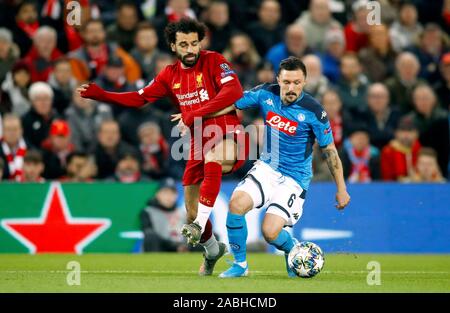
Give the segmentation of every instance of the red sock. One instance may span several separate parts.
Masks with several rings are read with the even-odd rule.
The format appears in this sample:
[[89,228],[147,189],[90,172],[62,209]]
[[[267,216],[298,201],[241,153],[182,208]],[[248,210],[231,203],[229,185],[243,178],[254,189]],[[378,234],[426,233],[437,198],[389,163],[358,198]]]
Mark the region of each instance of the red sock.
[[199,202],[204,205],[209,207],[213,207],[220,190],[222,174],[222,167],[219,163],[213,162],[209,162],[204,165],[204,178],[201,184],[199,192]]
[[205,226],[205,229],[201,237],[200,242],[201,243],[203,243],[210,239],[212,235],[212,224],[209,218]]

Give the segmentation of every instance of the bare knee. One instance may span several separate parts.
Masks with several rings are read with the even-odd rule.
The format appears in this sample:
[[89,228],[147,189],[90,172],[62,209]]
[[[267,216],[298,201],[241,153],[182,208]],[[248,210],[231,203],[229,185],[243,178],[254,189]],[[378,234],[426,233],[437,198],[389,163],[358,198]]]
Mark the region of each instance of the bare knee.
[[205,163],[214,162],[219,163],[217,164],[222,164],[223,162],[223,158],[220,157],[215,151],[216,150],[210,150],[209,152],[205,154]]
[[243,215],[244,215],[248,212],[253,208],[253,201],[250,196],[246,193],[241,191],[238,191],[233,194],[229,204],[229,211],[234,214]]

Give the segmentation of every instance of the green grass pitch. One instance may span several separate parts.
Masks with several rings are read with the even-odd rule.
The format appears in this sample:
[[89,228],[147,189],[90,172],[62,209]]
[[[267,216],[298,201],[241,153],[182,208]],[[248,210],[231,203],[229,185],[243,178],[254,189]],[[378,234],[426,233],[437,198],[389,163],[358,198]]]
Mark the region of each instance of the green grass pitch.
[[[450,292],[450,255],[410,255],[366,254],[330,254],[325,256],[325,265],[323,271],[312,279],[288,278],[285,271],[283,256],[260,253],[251,253],[248,258],[250,273],[249,277],[233,279],[220,279],[216,276],[229,266],[224,260],[231,257],[227,256],[218,263],[213,277],[198,277],[197,272],[202,256],[198,253],[175,254],[153,253],[151,254],[97,254],[75,255],[22,255],[0,254],[0,292],[172,292],[176,293],[191,292],[325,292]],[[69,271],[66,267],[69,261],[79,261],[81,272],[80,286],[69,286],[66,281]],[[381,285],[367,285],[367,276],[369,272],[366,265],[371,261],[377,261],[381,266]]]

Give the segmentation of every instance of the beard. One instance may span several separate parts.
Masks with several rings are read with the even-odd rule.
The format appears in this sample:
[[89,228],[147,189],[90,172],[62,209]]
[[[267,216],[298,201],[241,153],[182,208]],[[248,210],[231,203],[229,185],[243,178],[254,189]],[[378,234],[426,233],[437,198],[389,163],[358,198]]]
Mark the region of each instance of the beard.
[[283,104],[288,105],[294,103],[298,98],[297,94],[293,92],[290,92],[286,94],[285,95],[282,100],[283,100]]
[[[197,62],[199,58],[200,54],[201,53],[195,54],[193,53],[187,54],[184,56],[180,55],[182,54],[176,53],[177,57],[181,62],[184,66],[189,67],[194,67]],[[187,60],[188,57],[193,57],[191,56],[195,57],[194,60],[190,61]]]

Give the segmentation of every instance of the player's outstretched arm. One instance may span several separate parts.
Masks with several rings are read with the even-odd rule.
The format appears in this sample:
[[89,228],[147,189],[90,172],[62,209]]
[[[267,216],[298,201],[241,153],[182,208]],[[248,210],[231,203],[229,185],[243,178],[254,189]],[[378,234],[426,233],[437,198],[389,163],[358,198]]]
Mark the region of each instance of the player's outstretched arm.
[[120,93],[112,92],[108,92],[104,90],[94,83],[90,83],[88,84],[84,84],[77,88],[77,90],[81,97],[118,105],[132,107],[140,107],[146,104],[147,101],[137,91],[133,92],[124,92]]
[[347,191],[344,177],[343,172],[343,167],[336,148],[333,142],[322,149],[323,156],[327,163],[329,169],[333,177],[337,187],[336,199],[337,203],[336,208],[340,210],[346,207],[350,201],[350,197]]

